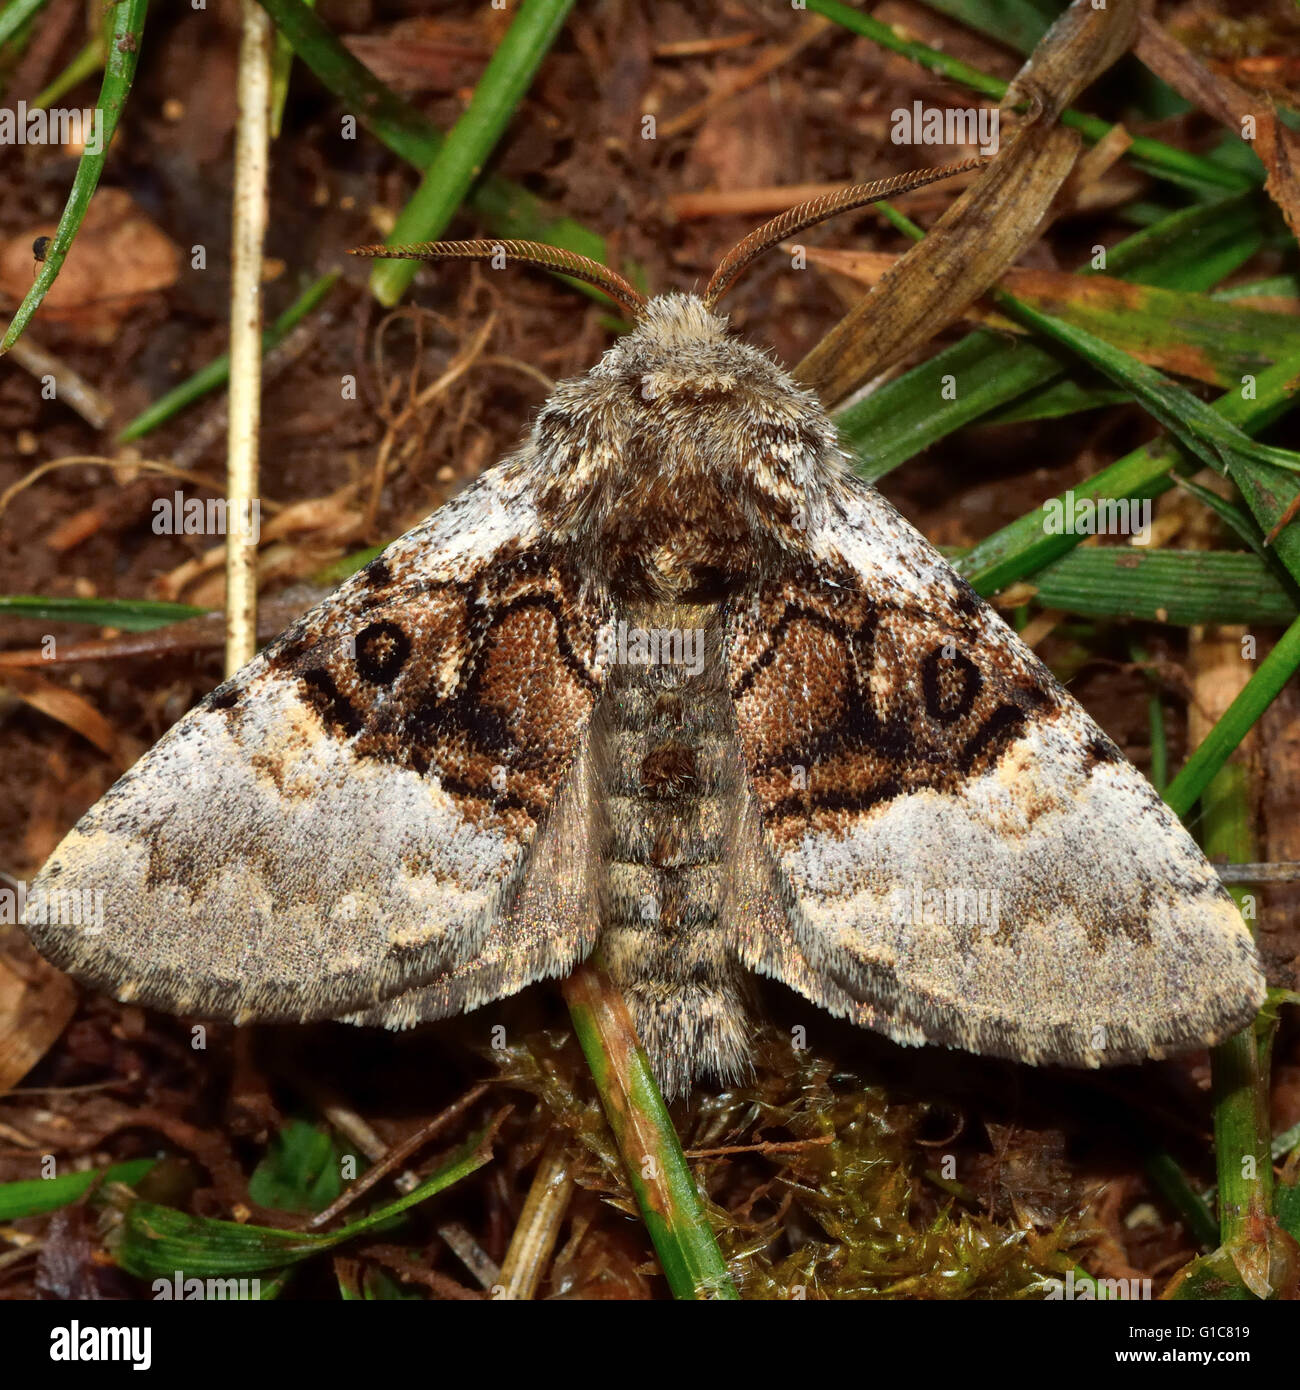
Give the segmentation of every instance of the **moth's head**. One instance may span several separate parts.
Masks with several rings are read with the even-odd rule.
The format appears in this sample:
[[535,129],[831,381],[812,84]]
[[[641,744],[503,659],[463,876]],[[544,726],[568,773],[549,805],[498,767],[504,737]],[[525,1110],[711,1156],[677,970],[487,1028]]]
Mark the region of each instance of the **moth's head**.
[[762,355],[729,335],[727,317],[714,313],[698,295],[674,292],[649,299],[632,331],[620,337],[592,370],[591,377],[599,381],[621,381],[634,396],[649,406],[686,391],[698,402],[708,398],[719,398],[762,375],[771,375],[770,365]]

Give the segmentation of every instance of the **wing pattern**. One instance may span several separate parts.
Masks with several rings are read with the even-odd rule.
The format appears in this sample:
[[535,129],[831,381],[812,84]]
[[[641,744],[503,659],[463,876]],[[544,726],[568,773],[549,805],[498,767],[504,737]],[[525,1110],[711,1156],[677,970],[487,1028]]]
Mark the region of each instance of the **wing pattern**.
[[[566,970],[595,940],[595,907],[585,853],[561,864],[551,843],[546,881],[525,894],[526,869],[566,787],[573,783],[553,833],[574,852],[582,845],[589,809],[582,790],[585,729],[602,683],[595,636],[602,614],[569,560],[548,544],[518,474],[496,469],[398,541],[174,726],[70,832],[33,886],[47,894],[92,885],[107,893],[101,931],[46,922],[31,931],[51,960],[92,983],[149,1004],[238,1019],[302,1019],[387,1011],[386,1000],[442,982],[449,1009],[481,993],[510,993],[538,975]],[[488,948],[492,927],[518,927],[509,959]]]
[[1134,1059],[1221,1037],[1248,1021],[1263,998],[1263,981],[1248,931],[1213,871],[1175,816],[1039,660],[873,489],[849,482],[828,522],[808,536],[808,547],[730,615],[729,678],[747,781],[784,913],[778,928],[749,937],[747,965],[783,979],[816,1002],[905,1042],[937,1042],[1024,1060],[1087,1064]]

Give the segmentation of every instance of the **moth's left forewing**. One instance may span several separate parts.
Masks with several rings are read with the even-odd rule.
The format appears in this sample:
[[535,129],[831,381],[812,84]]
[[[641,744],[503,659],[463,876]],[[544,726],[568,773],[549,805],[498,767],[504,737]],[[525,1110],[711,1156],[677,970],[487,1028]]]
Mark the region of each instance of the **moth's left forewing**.
[[1031,1061],[1085,1064],[1136,1059],[1220,1038],[1246,1023],[1263,998],[1263,978],[1249,933],[1210,865],[1172,812],[1039,660],[873,489],[847,481],[801,550],[729,617],[729,677],[753,817],[772,866],[784,922],[745,937],[746,964],[783,980],[817,1002],[908,1043],[935,1042]]
[[[79,978],[124,998],[204,1016],[301,1020],[376,1012],[395,1024],[431,1015],[430,991],[450,1008],[465,1007],[568,968],[592,947],[598,925],[594,883],[580,810],[556,815],[584,762],[587,722],[601,685],[595,632],[603,616],[573,562],[549,541],[522,470],[508,465],[486,474],[355,576],[177,724],[87,813],[52,855],[28,897],[28,928],[43,953]],[[99,894],[103,921],[72,921],[39,905]],[[503,959],[498,933],[503,912],[524,912],[530,925]],[[567,857],[553,850],[562,828]]]

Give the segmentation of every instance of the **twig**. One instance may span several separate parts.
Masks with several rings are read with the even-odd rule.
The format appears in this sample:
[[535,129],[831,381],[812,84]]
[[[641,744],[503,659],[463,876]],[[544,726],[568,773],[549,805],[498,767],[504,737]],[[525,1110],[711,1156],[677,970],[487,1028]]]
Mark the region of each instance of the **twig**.
[[[391,1148],[381,1145],[377,1154],[368,1136],[362,1147],[375,1162],[329,1206],[314,1216],[308,1224],[310,1228],[318,1228],[325,1225],[421,1147],[432,1137],[486,1093],[489,1088],[486,1082],[474,1087],[400,1144]],[[335,1123],[339,1115],[338,1107],[334,1107],[326,1112]],[[356,1138],[355,1126],[349,1126],[349,1137]],[[419,1180],[413,1177],[410,1187],[414,1186]]]
[[478,1243],[464,1225],[458,1222],[444,1224],[437,1227],[438,1234],[474,1276],[484,1289],[492,1289],[500,1283],[500,1270]]
[[10,358],[34,377],[51,376],[57,380],[58,400],[69,407],[95,429],[104,429],[112,418],[113,407],[106,397],[63,361],[26,335],[14,344],[10,351]]
[[1300,860],[1271,862],[1216,863],[1212,866],[1223,883],[1286,883],[1300,881]]
[[[226,498],[237,514],[247,514],[258,491],[258,442],[261,388],[262,254],[266,220],[273,29],[264,11],[252,0],[241,0],[241,42],[239,56],[233,217],[230,322],[230,379]],[[228,536],[226,550],[226,676],[231,676],[256,653],[257,541],[245,536]]]
[[418,1264],[406,1251],[397,1246],[386,1244],[379,1244],[362,1248],[359,1253],[363,1257],[375,1260],[391,1269],[404,1282],[414,1282],[424,1286],[441,1299],[461,1301],[473,1301],[481,1299],[485,1296],[474,1290],[469,1289],[447,1276]]
[[807,1139],[791,1141],[765,1141],[753,1144],[720,1146],[711,1148],[685,1150],[685,1156],[689,1159],[696,1159],[752,1153],[768,1154],[787,1152],[798,1152],[811,1147],[834,1143],[836,1135],[828,1134]]
[[521,1213],[500,1271],[501,1300],[532,1300],[551,1258],[575,1186],[561,1137],[553,1136],[542,1153]]

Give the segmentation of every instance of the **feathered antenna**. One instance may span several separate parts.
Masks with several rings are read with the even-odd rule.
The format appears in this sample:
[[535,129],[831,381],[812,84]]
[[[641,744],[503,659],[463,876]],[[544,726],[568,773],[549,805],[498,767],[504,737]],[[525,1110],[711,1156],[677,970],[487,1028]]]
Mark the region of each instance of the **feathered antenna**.
[[350,254],[364,257],[439,260],[492,260],[502,257],[505,264],[517,263],[560,272],[594,285],[630,312],[634,318],[639,318],[646,308],[646,298],[617,272],[587,257],[548,244],[514,240],[470,240],[466,241],[430,242],[398,246],[374,245],[351,248]]
[[720,262],[705,291],[704,302],[710,311],[756,258],[788,237],[839,214],[897,195],[984,165],[988,161],[972,159],[957,164],[896,175],[865,184],[855,185],[796,206],[765,223],[743,239]]

